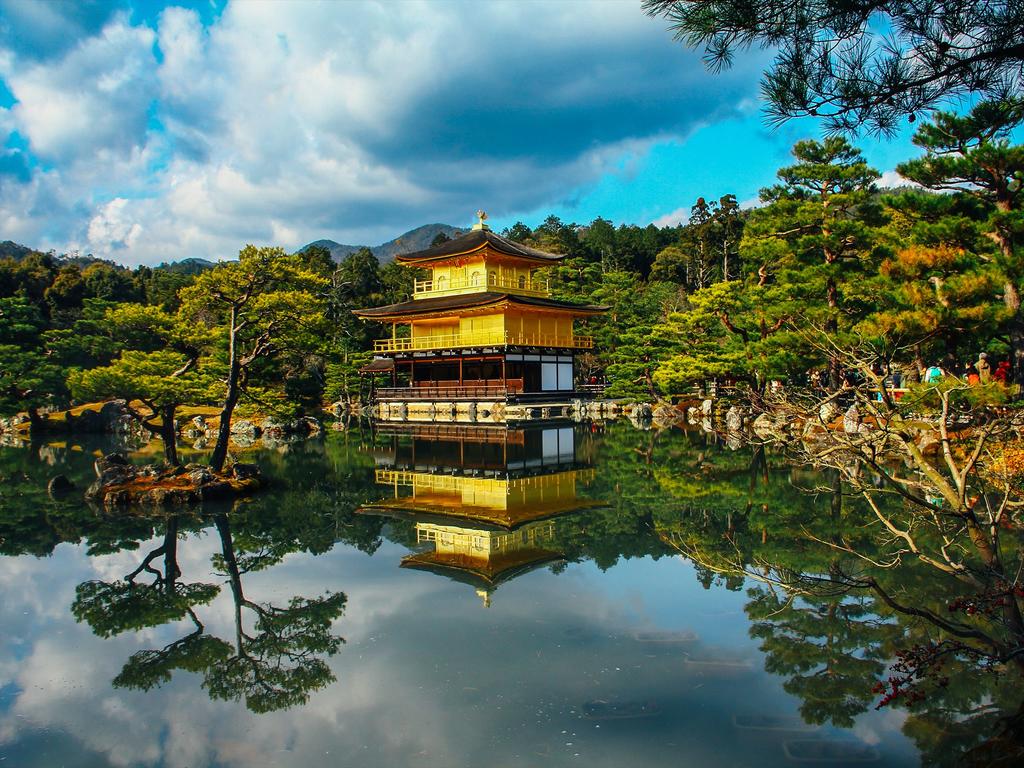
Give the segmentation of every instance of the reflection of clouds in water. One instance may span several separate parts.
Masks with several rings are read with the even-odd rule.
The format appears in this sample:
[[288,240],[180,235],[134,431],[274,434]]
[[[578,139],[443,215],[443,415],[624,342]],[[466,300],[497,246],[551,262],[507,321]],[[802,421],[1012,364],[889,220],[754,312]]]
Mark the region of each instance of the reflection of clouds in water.
[[884,740],[895,734],[900,734],[909,715],[906,710],[891,707],[887,707],[877,713],[869,720],[859,720],[853,729],[853,733],[860,739],[867,744],[874,746],[881,744]]
[[[23,638],[22,659],[14,660],[10,641],[5,646],[0,664],[20,689],[11,709],[0,717],[0,732],[7,743],[17,739],[24,728],[62,729],[78,739],[83,748],[104,754],[113,765],[145,764],[174,766],[201,765],[213,762],[235,765],[311,764],[348,742],[357,751],[364,746],[386,764],[411,754],[448,754],[444,723],[424,714],[436,709],[428,694],[410,684],[408,664],[418,667],[423,651],[409,657],[393,644],[415,636],[405,620],[391,621],[427,599],[442,584],[428,579],[411,584],[395,566],[403,548],[387,546],[372,566],[368,557],[352,551],[336,551],[317,558],[292,557],[266,572],[243,575],[247,598],[280,604],[294,595],[314,596],[329,588],[348,592],[350,604],[334,629],[351,641],[331,663],[339,682],[314,695],[308,707],[262,716],[250,715],[240,703],[211,702],[200,688],[199,677],[177,671],[171,683],[151,694],[110,688],[110,682],[131,654],[142,647],[160,647],[189,631],[189,624],[180,622],[102,641],[69,616],[76,584],[91,578],[111,580],[122,577],[161,541],[154,539],[133,552],[89,559],[77,547],[62,547],[47,563],[24,558],[0,560],[0,585],[17,599],[5,600],[3,611],[11,638]],[[215,538],[191,536],[178,545],[183,581],[208,580]],[[226,588],[214,603],[199,610],[208,632],[230,639],[233,626],[233,606]],[[50,634],[44,631],[51,618],[63,621],[59,632]],[[9,587],[25,579],[34,589],[18,592]],[[243,740],[228,738],[224,734],[247,734]]]
[[6,631],[15,637],[19,636],[17,628],[27,622],[30,616],[35,624],[42,621],[64,621],[67,616],[67,606],[59,601],[66,595],[73,596],[76,583],[73,572],[80,572],[88,560],[83,549],[68,547],[59,547],[53,555],[47,558],[37,558],[29,556],[15,557],[0,557],[0,590],[4,596],[0,606],[0,615]]
[[[736,709],[735,681],[686,677],[681,658],[670,649],[635,643],[630,628],[673,628],[726,605],[724,595],[702,589],[677,559],[637,560],[602,573],[593,564],[571,565],[559,576],[539,570],[500,586],[491,609],[482,608],[472,588],[432,574],[398,568],[406,548],[386,542],[373,557],[342,546],[318,557],[293,553],[271,569],[242,576],[247,598],[282,605],[295,594],[312,599],[328,589],[347,593],[348,605],[333,629],[348,641],[329,663],[338,681],[312,695],[306,706],[259,716],[248,712],[241,702],[210,701],[198,675],[177,671],[169,684],[150,692],[112,689],[110,682],[135,650],[162,647],[191,631],[187,621],[101,640],[69,615],[76,584],[90,578],[120,579],[160,542],[158,538],[129,553],[87,559],[82,548],[62,546],[50,560],[0,559],[0,588],[6,596],[0,614],[14,631],[0,643],[0,667],[21,689],[9,711],[0,713],[0,742],[12,743],[39,728],[65,731],[84,750],[99,753],[114,765],[191,766],[297,766],[331,764],[372,766],[444,766],[492,763],[499,758],[509,765],[562,764],[585,759],[592,766],[620,766],[644,757],[675,754],[693,763],[714,764],[725,734],[720,727]],[[581,717],[581,705],[589,700],[656,699],[666,713],[645,723],[594,723]],[[220,547],[216,535],[190,534],[178,544],[183,582],[223,582],[213,574],[210,558]],[[214,602],[198,611],[209,633],[228,640],[233,637],[233,604],[226,586]],[[741,703],[755,709],[779,705],[778,679],[761,676],[759,664]],[[865,740],[889,740],[900,725],[893,713],[872,713],[857,730]],[[744,630],[744,616],[695,623],[703,638]]]

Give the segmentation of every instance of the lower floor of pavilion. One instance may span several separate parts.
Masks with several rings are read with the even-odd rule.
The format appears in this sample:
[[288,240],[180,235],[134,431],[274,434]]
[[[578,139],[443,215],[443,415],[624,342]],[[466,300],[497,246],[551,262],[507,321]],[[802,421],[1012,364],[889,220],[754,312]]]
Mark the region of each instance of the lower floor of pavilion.
[[594,383],[578,381],[575,356],[572,350],[526,351],[480,351],[417,353],[376,360],[362,370],[374,380],[374,398],[378,400],[464,400],[495,399],[522,400],[577,397],[594,391]]

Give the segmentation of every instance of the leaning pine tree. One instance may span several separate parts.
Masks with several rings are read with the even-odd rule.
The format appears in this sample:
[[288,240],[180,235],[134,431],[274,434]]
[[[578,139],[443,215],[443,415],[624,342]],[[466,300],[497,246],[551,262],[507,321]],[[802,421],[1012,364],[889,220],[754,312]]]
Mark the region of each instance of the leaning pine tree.
[[182,290],[179,316],[191,325],[196,343],[202,346],[206,355],[218,361],[224,371],[222,403],[217,438],[210,464],[215,471],[221,471],[226,460],[233,412],[241,397],[270,377],[267,363],[285,355],[317,350],[325,337],[324,302],[327,280],[309,268],[300,255],[289,255],[281,248],[248,246],[242,249],[237,262],[226,262],[199,276],[194,284]]

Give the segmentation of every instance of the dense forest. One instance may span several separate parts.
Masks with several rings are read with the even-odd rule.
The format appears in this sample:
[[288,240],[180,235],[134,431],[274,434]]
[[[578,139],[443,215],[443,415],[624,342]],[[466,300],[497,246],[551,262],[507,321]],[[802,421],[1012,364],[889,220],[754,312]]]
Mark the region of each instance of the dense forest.
[[[610,311],[581,330],[596,337],[594,351],[582,357],[579,376],[607,379],[609,396],[643,400],[666,399],[713,379],[761,392],[772,380],[838,387],[844,370],[836,349],[870,347],[874,360],[910,379],[933,364],[958,375],[983,352],[1010,382],[1024,380],[1024,316],[1021,312],[1024,148],[1011,139],[1024,117],[1024,104],[1006,101],[980,104],[966,116],[938,113],[914,135],[921,154],[897,167],[910,184],[897,190],[877,188],[880,175],[845,138],[800,141],[793,148],[793,163],[778,171],[778,184],[762,191],[760,206],[744,211],[731,194],[696,200],[687,223],[672,227],[617,225],[600,217],[583,226],[551,216],[533,230],[521,222],[503,231],[507,237],[567,257],[545,275],[557,298],[607,305]],[[245,248],[237,260],[214,265],[195,258],[169,265],[131,269],[93,259],[32,252],[7,242],[0,265],[0,415],[49,409],[116,396],[144,402],[152,413],[171,415],[180,404],[216,404],[288,415],[359,395],[358,367],[370,358],[371,343],[384,329],[354,318],[351,309],[404,300],[410,293],[415,271],[392,263],[381,265],[367,248],[334,262],[327,250],[312,245],[296,255],[272,248]]]

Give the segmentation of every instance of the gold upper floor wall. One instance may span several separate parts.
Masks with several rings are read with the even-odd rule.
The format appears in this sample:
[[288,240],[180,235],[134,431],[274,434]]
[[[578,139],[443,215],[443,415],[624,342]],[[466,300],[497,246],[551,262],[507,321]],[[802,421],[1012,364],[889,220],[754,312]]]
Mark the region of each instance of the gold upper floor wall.
[[485,292],[497,292],[542,297],[548,297],[550,293],[547,281],[535,279],[533,275],[535,268],[528,264],[516,263],[507,257],[490,254],[485,251],[482,255],[475,255],[472,259],[431,266],[430,278],[415,281],[413,299],[431,298]]
[[398,323],[393,324],[394,335],[389,339],[380,339],[374,342],[374,352],[394,352],[488,346],[534,346],[573,349],[593,347],[593,338],[575,334],[572,314],[548,311],[534,311],[506,310],[484,314],[471,314],[412,320],[408,324],[408,334],[401,336],[397,335]]

